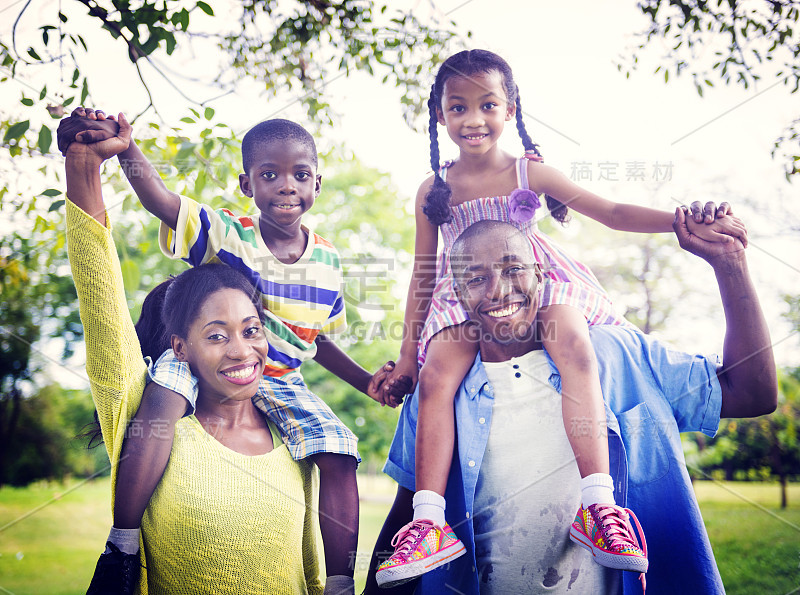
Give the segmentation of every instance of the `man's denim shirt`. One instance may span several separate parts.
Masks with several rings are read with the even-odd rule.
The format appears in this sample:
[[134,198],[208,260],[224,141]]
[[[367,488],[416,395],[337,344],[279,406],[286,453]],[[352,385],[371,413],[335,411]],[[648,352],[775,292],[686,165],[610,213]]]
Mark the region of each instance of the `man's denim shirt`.
[[[614,478],[616,503],[635,512],[646,535],[649,558],[647,594],[725,593],[685,465],[679,432],[700,431],[713,437],[720,422],[721,390],[717,377],[718,360],[675,351],[636,330],[613,326],[596,326],[589,329],[599,365],[601,384],[606,404],[611,474]],[[479,355],[456,395],[455,408],[457,445],[446,489],[446,518],[467,548],[467,554],[444,567],[422,576],[419,593],[479,593],[472,520],[476,485],[491,426],[494,396]],[[384,471],[405,488],[415,491],[414,459],[418,398],[417,392],[403,407]],[[642,593],[637,573],[623,572],[623,593]],[[550,383],[560,392],[561,378],[548,355],[551,368]]]

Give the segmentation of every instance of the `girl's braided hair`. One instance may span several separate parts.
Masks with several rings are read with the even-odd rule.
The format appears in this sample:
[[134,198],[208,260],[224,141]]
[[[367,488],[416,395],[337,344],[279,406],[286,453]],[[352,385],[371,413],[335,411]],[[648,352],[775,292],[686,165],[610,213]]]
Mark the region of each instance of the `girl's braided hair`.
[[[524,125],[518,87],[514,81],[511,69],[507,62],[495,53],[484,50],[465,50],[448,58],[440,67],[433,85],[428,103],[429,115],[430,163],[435,174],[433,184],[427,195],[423,211],[431,223],[438,226],[451,220],[450,201],[452,190],[439,173],[440,161],[437,126],[438,122],[438,113],[441,109],[444,86],[447,80],[456,76],[466,77],[496,71],[500,73],[507,99],[516,104],[516,126],[526,152],[541,157],[538,146],[533,142]],[[560,222],[565,222],[568,218],[568,210],[566,206],[551,196],[546,196],[546,202],[551,215]]]

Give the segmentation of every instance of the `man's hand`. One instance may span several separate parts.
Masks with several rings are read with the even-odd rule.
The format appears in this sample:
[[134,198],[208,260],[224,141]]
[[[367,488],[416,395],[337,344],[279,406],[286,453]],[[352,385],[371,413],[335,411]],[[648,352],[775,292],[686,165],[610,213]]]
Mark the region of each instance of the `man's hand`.
[[[119,135],[119,131],[122,124],[117,122],[113,115],[106,116],[102,110],[94,110],[90,108],[79,107],[72,112],[69,117],[63,118],[59,125],[57,133],[57,145],[60,152],[65,156],[70,145],[74,142],[85,144],[95,143],[110,139]],[[125,121],[126,126],[130,129],[130,125]],[[120,113],[121,119],[125,118]]]
[[737,260],[744,258],[744,244],[737,238],[727,242],[711,241],[702,238],[690,231],[688,219],[689,214],[687,207],[677,207],[673,228],[680,244],[683,249],[702,258],[713,266],[721,258]]

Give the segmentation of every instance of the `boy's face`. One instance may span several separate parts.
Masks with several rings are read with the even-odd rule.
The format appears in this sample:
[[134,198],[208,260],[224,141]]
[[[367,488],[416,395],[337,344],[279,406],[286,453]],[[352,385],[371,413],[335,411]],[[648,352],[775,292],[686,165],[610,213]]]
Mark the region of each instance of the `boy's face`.
[[240,188],[245,195],[252,198],[260,211],[262,222],[277,228],[286,228],[299,227],[301,216],[311,208],[321,189],[321,176],[316,173],[315,158],[308,146],[293,140],[281,140],[259,146],[256,150],[250,171],[239,176]]

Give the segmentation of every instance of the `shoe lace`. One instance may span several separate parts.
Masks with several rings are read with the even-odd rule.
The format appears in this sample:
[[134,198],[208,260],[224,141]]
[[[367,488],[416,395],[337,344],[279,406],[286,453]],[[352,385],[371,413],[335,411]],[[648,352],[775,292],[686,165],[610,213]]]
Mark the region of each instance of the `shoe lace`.
[[[596,515],[598,522],[601,526],[602,532],[609,546],[621,548],[632,546],[642,551],[647,558],[647,546],[645,536],[637,517],[631,510],[614,505],[597,504],[595,508]],[[644,591],[646,587],[645,573],[640,573],[639,577]],[[630,519],[634,521],[641,540],[641,545],[631,524]]]
[[425,531],[435,525],[431,520],[425,519],[418,519],[407,524],[400,529],[392,539],[391,544],[395,549],[394,555],[408,555],[413,551]]

